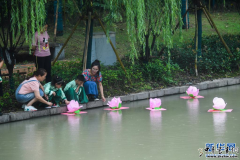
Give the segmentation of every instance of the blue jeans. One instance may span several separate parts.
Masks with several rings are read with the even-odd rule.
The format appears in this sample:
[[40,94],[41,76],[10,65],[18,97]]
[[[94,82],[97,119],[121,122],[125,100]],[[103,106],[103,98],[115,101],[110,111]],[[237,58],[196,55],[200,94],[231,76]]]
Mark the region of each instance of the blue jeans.
[[98,96],[98,91],[96,82],[92,81],[87,81],[84,83],[84,87],[86,95],[94,95],[95,98],[99,97]]
[[[26,94],[19,94],[19,92],[23,84],[33,81],[36,81],[34,80],[30,80],[32,81],[28,81],[19,85],[15,93],[15,96],[18,102],[21,103],[26,103],[30,101],[35,98],[35,96],[34,92]],[[39,90],[39,91],[41,98],[44,94],[44,93],[40,88]]]

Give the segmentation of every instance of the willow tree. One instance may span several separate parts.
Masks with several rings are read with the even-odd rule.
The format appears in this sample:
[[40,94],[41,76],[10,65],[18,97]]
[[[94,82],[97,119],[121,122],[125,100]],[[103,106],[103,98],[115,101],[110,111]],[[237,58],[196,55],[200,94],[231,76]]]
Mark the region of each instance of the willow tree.
[[15,61],[14,55],[18,53],[19,49],[25,42],[29,44],[30,50],[32,45],[32,38],[36,30],[40,31],[39,30],[43,25],[45,18],[45,6],[46,0],[34,0],[36,1],[30,0],[1,0],[0,3],[0,37],[1,41],[0,42],[0,46],[3,52],[3,57],[9,73],[10,83],[11,89],[14,90],[13,74],[13,70]]
[[[180,31],[182,27],[181,10],[181,0],[106,0],[104,1],[109,7],[109,20],[113,22],[121,19],[121,14],[123,6],[125,7],[125,11],[127,27],[127,31],[129,35],[129,39],[131,43],[132,51],[130,54],[132,61],[140,55],[147,61],[148,61],[153,49],[160,50],[162,45],[168,48],[169,64],[170,62],[170,53],[169,49],[173,47],[173,31],[178,21],[180,22]],[[181,34],[181,30],[179,33]]]

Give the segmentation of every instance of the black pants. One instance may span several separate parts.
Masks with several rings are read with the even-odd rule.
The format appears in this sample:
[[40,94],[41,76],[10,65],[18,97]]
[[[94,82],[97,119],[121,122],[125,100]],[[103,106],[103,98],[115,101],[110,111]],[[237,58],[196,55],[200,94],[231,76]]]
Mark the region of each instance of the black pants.
[[46,82],[47,84],[47,82],[51,82],[51,55],[49,56],[43,57],[39,57],[35,56],[35,64],[37,69],[40,68],[42,68],[46,70],[47,71]]

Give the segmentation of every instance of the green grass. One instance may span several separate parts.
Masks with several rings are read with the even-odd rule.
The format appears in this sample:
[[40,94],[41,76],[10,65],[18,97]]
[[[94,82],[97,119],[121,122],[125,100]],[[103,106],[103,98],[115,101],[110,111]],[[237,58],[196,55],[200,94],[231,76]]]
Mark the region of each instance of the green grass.
[[[228,34],[240,34],[240,17],[239,13],[235,12],[225,12],[221,13],[217,12],[212,14],[212,17],[221,35]],[[84,23],[80,23],[80,24],[75,31],[73,35],[65,48],[65,57],[69,60],[78,58],[82,58],[83,54],[85,39],[85,28]],[[122,57],[130,53],[131,49],[129,40],[126,28],[126,23],[117,23],[109,29],[116,32],[116,48],[121,58]],[[180,41],[179,35],[179,31],[176,32],[174,36],[174,43],[180,46],[193,41],[195,33],[195,18],[194,14],[190,14],[190,29],[182,31],[182,41]],[[217,34],[213,28],[212,29],[210,25],[203,12],[202,19],[202,32],[203,36],[215,35]],[[64,29],[64,35],[57,37],[57,43],[64,43],[67,39],[70,34],[72,29],[73,29],[74,25],[67,25]],[[53,42],[54,36],[54,25],[51,25],[48,30],[50,37],[50,42]],[[94,32],[103,32],[97,20],[94,20]]]
[[[230,12],[232,13],[227,12],[225,13],[215,13],[211,14],[213,20],[217,28],[221,35],[228,34],[239,34],[240,32],[240,17],[239,13],[235,12]],[[180,41],[179,40],[179,32],[176,32],[174,36],[174,41],[180,46],[193,41],[195,34],[195,18],[194,14],[190,14],[189,18],[190,24],[190,28],[187,30],[183,30],[182,34],[183,38],[182,42]],[[202,15],[202,36],[217,35],[217,34],[214,28],[211,28],[211,26],[206,18],[204,12]]]
[[[240,34],[240,16],[238,12],[233,12],[217,13],[219,12],[211,14],[214,21],[221,35],[228,34]],[[69,41],[65,49],[66,59],[75,59],[75,57],[82,58],[84,46],[85,38],[85,27],[82,23],[76,30],[72,37]],[[128,54],[131,50],[128,36],[126,28],[126,23],[118,23],[113,26],[110,30],[116,32],[116,46],[117,50],[121,57]],[[182,41],[179,41],[179,31],[176,32],[174,36],[174,43],[180,46],[193,41],[195,33],[195,18],[194,14],[190,14],[189,18],[190,20],[190,29],[182,31],[182,37],[183,37]],[[202,19],[202,32],[203,36],[216,35],[215,29],[211,27],[203,12]],[[71,32],[73,26],[69,27],[69,26],[64,28],[64,35],[60,37],[57,37],[57,43],[64,43],[68,36]],[[94,32],[102,31],[102,29],[96,20],[94,23]],[[53,39],[53,26],[48,32],[51,38],[50,41],[54,40]]]

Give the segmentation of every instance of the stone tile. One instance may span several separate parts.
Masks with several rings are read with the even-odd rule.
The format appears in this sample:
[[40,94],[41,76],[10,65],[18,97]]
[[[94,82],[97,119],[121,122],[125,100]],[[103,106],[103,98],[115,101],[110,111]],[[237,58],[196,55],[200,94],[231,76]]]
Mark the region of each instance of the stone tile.
[[60,107],[48,109],[50,111],[50,115],[53,115],[62,113],[67,112],[67,107],[66,106],[64,107]]
[[217,80],[213,80],[213,82],[218,82],[218,87],[223,87],[228,85],[228,81],[225,79],[219,79]]
[[42,110],[31,112],[31,118],[35,117],[48,116],[50,115],[50,111],[47,109],[43,110]]
[[5,123],[10,122],[10,118],[8,114],[2,114],[4,115],[0,116],[0,124],[3,123]]
[[[31,117],[32,112],[11,112],[10,111],[9,116],[11,123],[13,121],[17,121],[26,119],[30,119]],[[34,110],[33,112],[35,112]]]
[[164,90],[160,89],[162,90],[149,91],[149,98],[154,98],[164,96]]
[[180,87],[171,87],[173,88],[168,88],[164,89],[164,94],[167,95],[178,94],[180,89],[178,88]]
[[195,85],[199,90],[204,90],[208,88],[208,80],[207,82],[197,83],[199,84]]
[[87,109],[90,108],[100,107],[103,106],[103,101],[101,100],[99,100],[97,101],[88,102],[87,105]]
[[208,89],[213,88],[219,87],[219,82],[217,81],[209,81],[207,85]]
[[229,78],[228,80],[227,78],[228,84],[228,85],[232,85],[239,84],[239,79],[237,78]]
[[148,99],[149,97],[149,92],[143,92],[141,93],[130,94],[133,95],[133,100],[136,101],[134,100],[139,100]]
[[134,100],[134,96],[132,95],[126,95],[124,96],[120,96],[120,97],[122,101],[122,102],[133,101]]
[[84,106],[80,109],[83,110],[87,109],[87,104],[86,103],[82,104],[80,104],[80,105]]
[[189,87],[190,86],[182,86],[180,87],[179,88],[179,93],[186,93],[186,92]]

